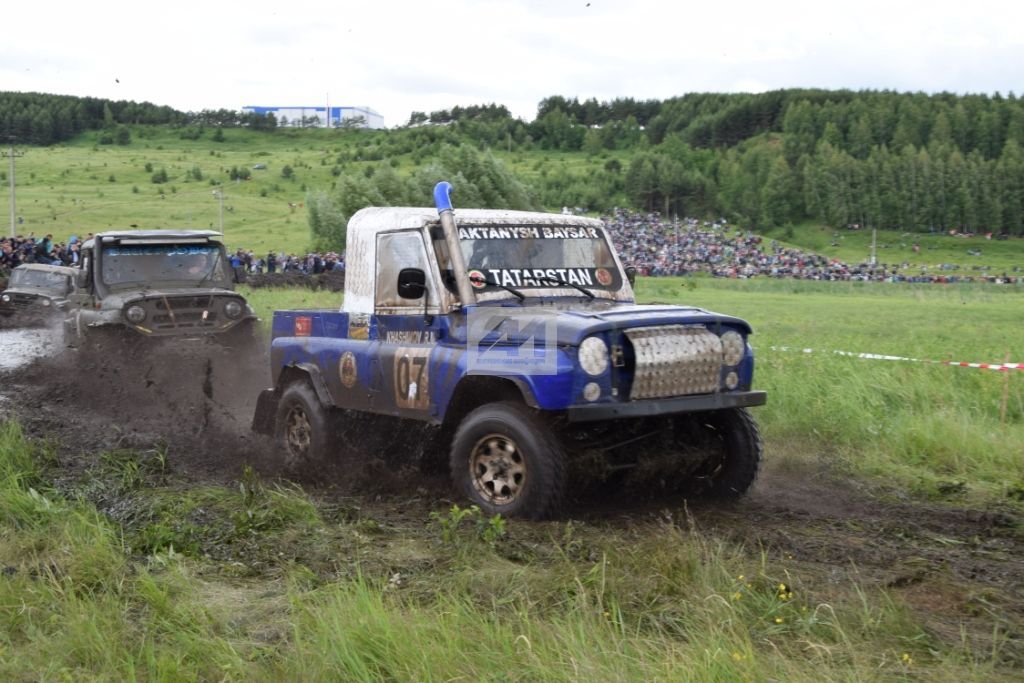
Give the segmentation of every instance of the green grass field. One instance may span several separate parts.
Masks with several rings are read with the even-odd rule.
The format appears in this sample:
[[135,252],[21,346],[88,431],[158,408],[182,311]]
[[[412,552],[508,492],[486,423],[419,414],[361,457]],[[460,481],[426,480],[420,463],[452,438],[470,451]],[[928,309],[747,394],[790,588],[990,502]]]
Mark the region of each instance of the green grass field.
[[[183,140],[167,129],[142,127],[134,129],[132,145],[124,147],[96,145],[97,134],[85,134],[72,143],[46,148],[29,148],[17,162],[17,212],[25,221],[17,227],[20,233],[53,234],[56,239],[113,229],[147,228],[151,229],[186,228],[222,230],[231,248],[303,250],[310,240],[304,201],[308,190],[329,190],[333,179],[331,171],[339,151],[353,143],[358,131],[332,137],[328,131],[278,131],[282,135],[264,135],[243,130],[230,130],[220,144],[207,139]],[[251,179],[230,181],[231,168],[248,169]],[[151,178],[162,169],[168,176],[167,183],[154,184]],[[0,200],[6,217],[9,211],[9,198],[6,192]],[[294,169],[290,179],[282,176],[285,165]],[[219,198],[215,193],[223,191],[223,223]],[[253,170],[256,164],[265,164],[266,170]]]
[[[182,139],[181,132],[161,127],[133,127],[130,146],[98,145],[99,133],[88,133],[68,143],[46,148],[28,147],[17,161],[16,213],[25,221],[17,226],[19,233],[53,234],[58,241],[100,230],[139,228],[193,228],[223,230],[228,246],[264,253],[270,249],[301,253],[311,244],[305,203],[308,192],[330,192],[338,178],[333,173],[361,173],[382,161],[357,161],[387,132],[282,129],[269,134],[240,129],[227,130],[224,142],[212,142],[210,130],[197,140]],[[898,267],[906,274],[935,273],[1024,275],[1024,239],[1000,241],[942,235],[912,235],[883,231],[878,234],[877,260]],[[777,228],[766,237],[850,263],[866,262],[871,252],[871,231],[835,230],[806,222],[789,230]],[[559,168],[578,174],[603,165],[607,159],[578,153],[543,151],[506,153],[499,148],[492,151],[527,183],[536,181],[544,171]],[[388,160],[401,172],[412,169],[417,160],[408,154]],[[0,191],[0,216],[9,217],[9,193]],[[233,181],[229,179],[231,168],[248,170],[250,179]],[[166,170],[168,181],[158,184],[152,183],[153,175]],[[626,167],[630,159],[622,153],[610,153]],[[282,177],[284,166],[292,167],[291,178]],[[954,270],[939,270],[941,264],[954,265]],[[222,214],[218,191],[224,195]],[[431,197],[424,197],[421,204],[430,205]],[[912,249],[915,241],[921,248],[917,254]],[[979,257],[967,252],[980,249]]]
[[[1016,681],[1024,664],[1019,576],[979,584],[954,565],[971,557],[981,580],[1013,558],[1024,512],[1024,371],[1001,372],[920,362],[855,358],[836,351],[943,361],[1023,362],[1024,291],[1020,287],[714,280],[698,277],[640,279],[638,300],[692,305],[744,317],[754,326],[755,386],[769,391],[768,405],[754,410],[765,436],[768,476],[753,520],[744,520],[745,508],[703,511],[703,526],[682,502],[660,511],[535,523],[485,518],[426,493],[407,491],[400,504],[260,478],[247,468],[230,483],[204,481],[176,471],[165,446],[94,453],[24,434],[17,421],[0,422],[0,680],[466,681]],[[361,138],[324,131],[279,131],[273,138],[229,130],[225,143],[181,140],[170,133],[138,129],[129,148],[97,147],[92,137],[49,149],[29,149],[18,161],[18,205],[26,229],[57,236],[123,227],[219,227],[219,203],[211,193],[229,168],[268,164],[249,181],[225,184],[224,228],[229,244],[263,250],[308,241],[303,201],[307,190],[330,188],[335,157]],[[896,516],[868,529],[858,516],[785,518],[772,504],[809,483],[835,479],[836,489],[870,506],[934,515],[938,530],[922,531]],[[996,271],[1020,263],[1021,242],[937,237],[921,239],[923,256],[953,263],[966,246],[982,245],[982,263]],[[342,295],[321,291],[241,288],[265,322],[276,308],[337,308]],[[786,241],[859,262],[871,235],[852,231],[831,248],[832,232],[801,224]],[[997,520],[988,537],[972,537],[940,525],[977,517]],[[893,546],[903,548],[891,575],[856,565],[876,549],[883,565]],[[144,164],[166,169],[171,181],[155,186]],[[284,163],[294,167],[294,180],[280,177]],[[529,154],[511,164],[536,164]]]
[[[731,542],[714,529],[696,528],[681,510],[626,525],[507,522],[457,508],[401,513],[357,499],[314,496],[293,484],[264,482],[248,471],[233,485],[193,485],[170,472],[165,450],[119,451],[94,455],[94,466],[73,474],[59,472],[53,446],[24,437],[15,422],[0,427],[0,675],[6,680],[478,680],[627,681],[1014,680],[1022,661],[1013,647],[1012,601],[964,588],[963,606],[929,615],[910,597],[859,578],[857,567],[818,565],[779,551]],[[771,398],[756,412],[766,434],[766,456],[781,472],[830,471],[886,496],[1017,509],[1024,484],[1024,377],[972,369],[833,356],[831,350],[996,362],[1021,350],[1013,333],[1024,310],[1023,293],[989,286],[928,288],[663,278],[640,280],[639,299],[691,304],[742,315],[753,322],[759,363],[756,382]],[[338,306],[337,293],[263,289],[245,291],[264,319],[276,308]],[[814,354],[774,350],[781,346],[814,348]]]
[[[949,481],[965,481],[969,490],[998,498],[1024,485],[1024,371],[999,372],[918,362],[864,359],[834,354],[838,351],[941,361],[948,360],[981,363],[1024,362],[1019,334],[1024,313],[1024,290],[994,286],[895,285],[883,283],[809,283],[766,280],[742,283],[706,279],[648,278],[639,283],[640,300],[691,304],[741,316],[752,323],[758,362],[756,384],[769,391],[769,404],[759,412],[770,438],[780,444],[800,444],[815,457],[826,457],[859,474],[870,474],[903,487],[932,493]],[[790,448],[784,447],[774,451],[782,458]]]

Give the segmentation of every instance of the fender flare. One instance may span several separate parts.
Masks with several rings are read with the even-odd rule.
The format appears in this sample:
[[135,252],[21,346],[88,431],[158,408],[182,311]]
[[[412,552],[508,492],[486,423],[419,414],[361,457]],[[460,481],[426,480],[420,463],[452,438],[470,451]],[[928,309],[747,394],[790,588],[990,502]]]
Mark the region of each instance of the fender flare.
[[288,364],[281,371],[277,385],[277,394],[281,393],[286,385],[290,383],[296,373],[305,374],[310,382],[321,404],[327,407],[333,406],[333,400],[319,367],[315,364],[307,362]]

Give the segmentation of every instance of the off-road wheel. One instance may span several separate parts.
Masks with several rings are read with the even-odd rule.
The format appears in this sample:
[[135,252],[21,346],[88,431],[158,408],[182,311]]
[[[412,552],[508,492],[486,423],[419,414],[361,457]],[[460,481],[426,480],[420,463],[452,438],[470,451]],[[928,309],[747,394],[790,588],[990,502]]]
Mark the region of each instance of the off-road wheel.
[[560,441],[548,424],[533,410],[518,402],[500,402],[485,405],[469,413],[462,421],[453,439],[449,462],[452,479],[457,491],[488,514],[540,519],[555,515],[561,507],[565,493],[566,472],[565,455]]
[[757,478],[763,454],[763,444],[756,422],[745,408],[735,408],[708,413],[702,421],[710,432],[711,440],[715,446],[715,452],[705,465],[701,474],[709,480],[705,495],[718,498],[737,498],[745,494]]
[[284,457],[284,465],[289,471],[298,472],[309,466],[327,462],[330,450],[329,444],[331,433],[331,417],[327,410],[320,402],[315,392],[308,382],[298,381],[287,386],[279,399],[275,420],[275,437]]

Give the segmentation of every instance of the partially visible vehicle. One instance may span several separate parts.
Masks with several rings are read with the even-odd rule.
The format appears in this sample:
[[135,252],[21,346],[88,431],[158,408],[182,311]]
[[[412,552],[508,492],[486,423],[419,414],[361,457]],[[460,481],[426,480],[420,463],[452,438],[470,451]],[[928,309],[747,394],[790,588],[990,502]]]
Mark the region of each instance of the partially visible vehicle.
[[75,268],[42,264],[24,264],[13,269],[6,288],[0,295],[0,315],[6,317],[17,316],[33,319],[42,319],[60,314],[72,289],[72,280],[76,272]]
[[254,343],[256,316],[242,295],[234,291],[234,281],[220,233],[209,231],[136,230],[99,233],[83,244],[74,289],[68,298],[64,328],[66,339],[73,343],[100,341],[106,337],[117,337],[119,342],[148,338],[210,338],[235,347]]

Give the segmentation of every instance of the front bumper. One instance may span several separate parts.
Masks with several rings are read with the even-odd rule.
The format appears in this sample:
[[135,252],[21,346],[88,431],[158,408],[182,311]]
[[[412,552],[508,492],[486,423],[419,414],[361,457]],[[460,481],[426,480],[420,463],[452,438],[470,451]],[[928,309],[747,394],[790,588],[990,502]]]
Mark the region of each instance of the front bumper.
[[581,422],[685,413],[764,405],[767,399],[766,391],[749,391],[745,392],[708,394],[658,399],[638,400],[619,403],[609,403],[575,406],[568,409],[567,414],[570,421]]

